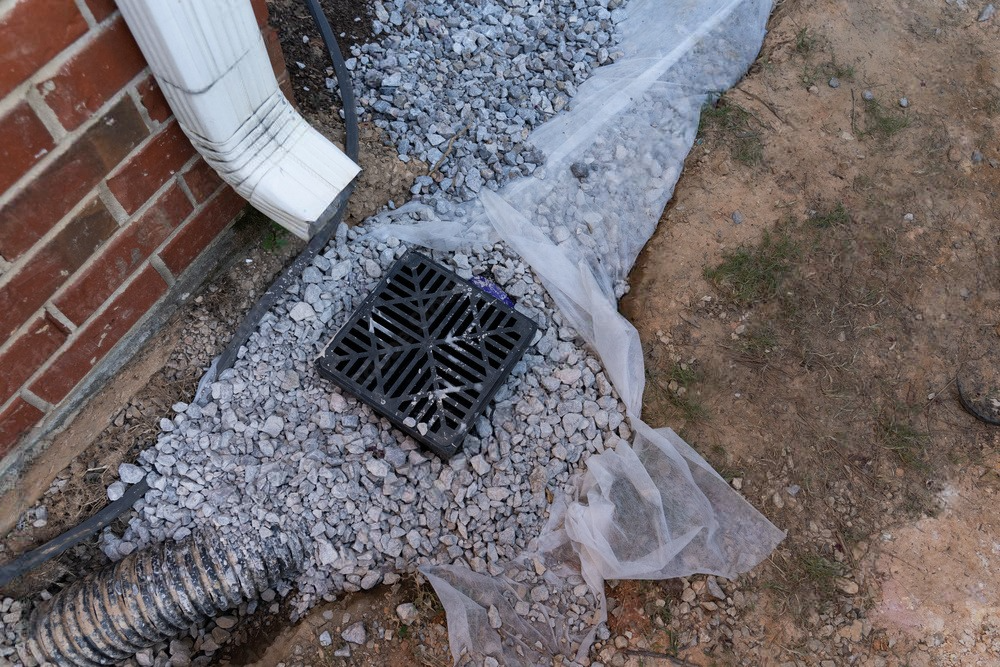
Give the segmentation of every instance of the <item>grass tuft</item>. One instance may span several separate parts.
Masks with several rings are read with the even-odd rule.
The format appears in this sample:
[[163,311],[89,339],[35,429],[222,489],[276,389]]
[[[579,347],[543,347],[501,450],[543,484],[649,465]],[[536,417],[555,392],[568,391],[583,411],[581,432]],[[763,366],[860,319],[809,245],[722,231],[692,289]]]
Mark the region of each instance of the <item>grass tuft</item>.
[[882,447],[895,453],[901,462],[906,465],[912,465],[919,464],[927,438],[927,434],[919,432],[910,424],[900,420],[896,415],[882,415],[876,421],[876,436]]
[[750,112],[737,104],[721,99],[713,104],[703,106],[698,133],[699,137],[715,137],[719,143],[727,146],[733,159],[748,166],[757,166],[763,160],[763,146],[762,135],[755,127],[756,118]]
[[856,73],[855,68],[851,65],[846,65],[837,63],[836,59],[832,59],[826,66],[826,70],[830,76],[835,77],[843,81],[852,81],[854,78]]
[[806,554],[800,558],[802,570],[815,589],[821,593],[828,594],[834,591],[836,578],[843,575],[843,566],[837,563],[817,554]]
[[825,229],[850,223],[851,217],[842,202],[838,202],[831,210],[820,210],[808,220],[808,224],[814,228]]
[[901,112],[887,110],[877,99],[865,100],[865,128],[861,136],[870,136],[881,142],[886,142],[898,133],[909,126],[910,122],[909,118]]
[[668,404],[687,422],[691,423],[707,419],[709,414],[705,406],[701,403],[692,389],[693,385],[701,379],[701,375],[691,365],[674,363],[666,372],[647,366],[647,377],[660,392]]
[[816,46],[816,38],[807,28],[803,28],[796,34],[795,41],[795,51],[801,55],[806,56],[812,53]]
[[768,327],[764,328],[755,328],[748,331],[741,337],[741,348],[744,354],[753,359],[761,359],[774,350],[777,346],[777,339],[772,329]]
[[840,64],[834,59],[830,61],[816,66],[804,65],[801,79],[802,83],[807,90],[811,86],[826,82],[831,78],[836,78],[844,82],[848,82],[853,80],[855,75],[855,69],[853,66]]
[[746,306],[773,297],[777,292],[780,282],[791,269],[791,261],[797,253],[797,247],[793,240],[782,230],[774,234],[766,231],[757,247],[742,247],[731,253],[724,254],[722,263],[713,268],[709,267],[704,270],[704,277],[711,282],[716,289],[740,306]]
[[262,243],[262,248],[270,252],[278,252],[287,246],[290,240],[290,235],[287,230],[273,221],[270,221],[270,226],[264,233],[264,237]]

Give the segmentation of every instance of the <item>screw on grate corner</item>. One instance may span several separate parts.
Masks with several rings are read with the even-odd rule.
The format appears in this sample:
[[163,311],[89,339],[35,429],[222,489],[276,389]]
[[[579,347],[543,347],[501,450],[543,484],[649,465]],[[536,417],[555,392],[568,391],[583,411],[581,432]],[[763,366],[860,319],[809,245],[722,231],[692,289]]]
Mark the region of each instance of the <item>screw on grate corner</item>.
[[462,279],[417,251],[410,251],[402,256],[331,341],[317,364],[322,375],[360,399],[402,431],[446,460],[458,452],[477,417],[481,415],[532,341],[538,328],[535,323],[493,294]]

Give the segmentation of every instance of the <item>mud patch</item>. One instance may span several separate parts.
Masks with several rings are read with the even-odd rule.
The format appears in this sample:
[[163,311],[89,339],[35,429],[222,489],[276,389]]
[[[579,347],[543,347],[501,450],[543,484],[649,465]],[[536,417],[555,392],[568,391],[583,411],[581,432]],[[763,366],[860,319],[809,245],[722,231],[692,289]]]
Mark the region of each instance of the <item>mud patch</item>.
[[995,575],[1000,569],[1000,519],[994,511],[996,491],[979,486],[977,476],[996,476],[996,470],[975,469],[968,476],[946,485],[938,496],[941,507],[939,514],[881,533],[879,546],[868,565],[881,584],[881,594],[876,600],[871,617],[872,623],[885,627],[890,637],[906,636],[946,651],[957,643],[979,658],[968,656],[970,665],[996,664],[1000,659],[1000,583]]

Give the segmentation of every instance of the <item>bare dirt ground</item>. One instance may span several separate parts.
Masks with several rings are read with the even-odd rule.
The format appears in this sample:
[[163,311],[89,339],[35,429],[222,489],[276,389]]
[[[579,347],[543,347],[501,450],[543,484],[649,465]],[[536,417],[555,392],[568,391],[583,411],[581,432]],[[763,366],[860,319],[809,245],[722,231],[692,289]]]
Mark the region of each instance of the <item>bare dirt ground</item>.
[[[596,644],[591,659],[615,666],[728,665],[1000,665],[1000,521],[993,515],[1000,486],[1000,430],[973,419],[959,404],[955,377],[969,361],[990,369],[989,349],[1000,339],[1000,17],[978,23],[980,3],[934,0],[853,2],[786,0],[776,7],[762,54],[745,80],[705,113],[702,130],[672,201],[632,275],[632,290],[621,307],[639,329],[647,349],[646,419],[654,426],[672,425],[788,536],[770,560],[737,581],[612,582],[608,586],[611,637]],[[167,405],[190,396],[202,366],[293,245],[265,232],[252,259],[270,268],[250,277],[244,264],[199,298],[161,343],[173,349],[162,372],[128,401],[80,462],[58,475],[66,486],[46,497],[47,525],[33,529],[30,511],[2,544],[5,558],[58,533],[103,503],[104,474],[147,442]],[[365,665],[449,665],[444,615],[428,586],[408,580],[326,605],[290,628],[285,614],[259,615],[236,629],[218,664]],[[421,165],[400,165],[367,127],[367,188],[353,198],[352,219],[361,219],[390,199],[400,202]],[[315,38],[303,43],[298,5],[276,0],[273,5],[297,93],[321,83],[307,76],[323,59]],[[87,544],[7,592],[21,596],[57,586],[104,558]],[[299,103],[333,137],[340,131],[322,97],[303,96]],[[342,629],[360,619],[366,624],[368,641],[343,658]],[[417,605],[418,620],[404,624],[394,610],[403,602]],[[365,4],[344,2],[347,14]]]
[[708,112],[672,204],[639,262],[624,309],[643,334],[649,360],[646,415],[650,422],[672,424],[789,536],[768,563],[732,586],[719,610],[670,601],[672,638],[667,650],[694,664],[1000,665],[995,575],[1000,533],[987,511],[997,491],[998,431],[975,420],[958,405],[955,377],[963,362],[982,358],[984,348],[999,335],[1000,268],[997,131],[1000,120],[1000,35],[996,21],[976,22],[981,7],[926,1],[905,3],[789,2],[777,6],[762,54],[748,77]]

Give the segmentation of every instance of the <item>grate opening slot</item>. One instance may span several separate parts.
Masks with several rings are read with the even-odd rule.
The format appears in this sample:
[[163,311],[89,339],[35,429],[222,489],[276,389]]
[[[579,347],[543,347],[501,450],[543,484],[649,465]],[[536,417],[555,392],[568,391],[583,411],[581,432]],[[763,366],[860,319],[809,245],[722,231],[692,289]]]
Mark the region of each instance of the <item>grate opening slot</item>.
[[403,351],[397,351],[387,356],[387,360],[379,374],[384,378],[393,378],[405,372],[405,368],[411,363],[414,354]]
[[359,341],[356,338],[357,334],[352,327],[352,330],[348,332],[346,336],[342,339],[340,344],[349,350],[349,353],[360,354],[367,352],[367,340]]
[[[416,389],[417,381],[420,377],[429,375],[429,371],[424,369],[420,363],[422,360],[415,354],[411,354],[405,360],[406,369],[399,374],[399,379],[394,382],[390,379],[390,384],[386,388],[386,392],[389,397],[395,399],[401,398],[405,394],[410,394],[420,390]],[[425,387],[429,383],[426,378],[418,384]]]
[[444,275],[437,272],[433,272],[428,269],[424,272],[422,277],[420,280],[420,289],[426,293],[431,293],[439,291],[442,285],[448,278]]
[[[372,313],[371,319],[377,336],[387,334],[395,337],[404,343],[412,345],[420,343],[419,332],[408,330],[399,319],[394,318],[392,314],[381,310],[377,310]],[[396,340],[388,340],[391,345]]]
[[466,382],[474,383],[480,380],[483,374],[482,372],[477,372],[476,368],[471,364],[466,363],[459,353],[454,344],[441,346],[433,357],[441,364],[463,377]]
[[441,398],[442,405],[446,407],[457,417],[462,418],[473,406],[475,402],[461,391],[444,394]]
[[443,337],[454,331],[453,321],[457,319],[461,316],[463,308],[466,305],[464,296],[460,294],[453,294],[446,300],[442,300],[442,305],[429,320],[427,328],[431,335],[437,338]]
[[450,348],[455,356],[474,370],[479,376],[483,376],[487,374],[488,368],[484,363],[482,359],[479,347],[464,339],[458,338],[453,341],[453,345]]
[[483,349],[495,359],[498,365],[502,364],[514,346],[512,345],[502,345],[497,338],[487,338],[483,340]]

